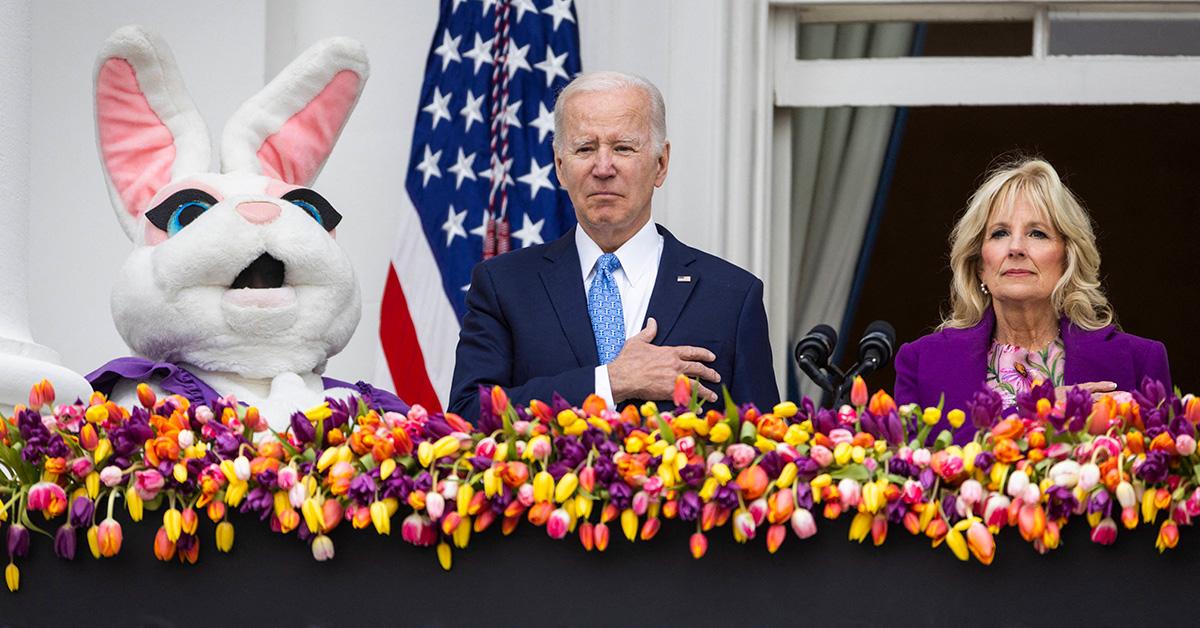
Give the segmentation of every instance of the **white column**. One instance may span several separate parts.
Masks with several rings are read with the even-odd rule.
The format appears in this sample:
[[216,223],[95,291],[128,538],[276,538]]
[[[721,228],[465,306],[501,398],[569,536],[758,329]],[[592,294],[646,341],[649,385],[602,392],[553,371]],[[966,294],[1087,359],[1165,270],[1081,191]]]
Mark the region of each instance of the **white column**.
[[3,265],[0,269],[0,412],[7,414],[14,404],[27,402],[30,387],[43,378],[51,379],[61,401],[72,401],[77,397],[86,399],[92,390],[82,376],[59,365],[59,355],[55,351],[34,342],[29,329],[28,276],[37,274],[37,269],[28,269],[30,146],[32,66],[31,43],[31,0],[0,0],[0,87],[0,171],[0,237]]

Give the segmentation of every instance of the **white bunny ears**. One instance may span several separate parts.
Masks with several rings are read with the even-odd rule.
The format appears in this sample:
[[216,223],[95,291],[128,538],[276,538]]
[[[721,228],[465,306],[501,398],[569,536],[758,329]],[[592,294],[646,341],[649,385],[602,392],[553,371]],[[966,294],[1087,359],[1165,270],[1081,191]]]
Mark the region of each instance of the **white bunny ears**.
[[[171,181],[211,170],[211,139],[205,124],[188,95],[170,49],[157,35],[139,26],[126,26],[111,34],[98,55],[94,78],[97,139],[111,199],[122,227],[131,240],[138,241],[139,220],[155,193]],[[308,186],[320,172],[358,99],[370,72],[364,46],[348,37],[321,40],[298,57],[256,95],[245,102],[225,125],[221,140],[221,173],[259,174],[294,185]]]

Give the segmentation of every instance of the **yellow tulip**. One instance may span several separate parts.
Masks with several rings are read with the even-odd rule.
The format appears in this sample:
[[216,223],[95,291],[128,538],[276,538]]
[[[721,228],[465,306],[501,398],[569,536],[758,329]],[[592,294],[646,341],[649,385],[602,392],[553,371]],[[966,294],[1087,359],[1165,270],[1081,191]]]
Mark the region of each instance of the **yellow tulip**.
[[175,480],[181,483],[186,482],[188,475],[187,467],[182,463],[177,463],[173,466],[172,473]]
[[873,516],[870,513],[862,512],[857,513],[852,521],[849,532],[849,540],[858,542],[862,542],[870,532],[873,520]]
[[144,507],[144,503],[140,496],[134,491],[127,490],[125,494],[125,500],[127,509],[131,519],[135,522],[141,521],[143,517]]
[[474,497],[475,491],[470,485],[463,485],[459,487],[456,498],[456,512],[464,519],[468,516],[469,512],[470,503]]
[[810,484],[815,494],[821,489],[831,485],[833,481],[830,474],[825,473],[817,476],[811,480]]
[[941,411],[936,407],[928,407],[930,408],[925,408],[922,414],[922,419],[925,424],[931,426],[935,425],[941,420]]
[[546,502],[550,500],[554,492],[554,481],[552,475],[545,471],[540,471],[535,475],[533,483],[533,493],[535,502]]
[[434,458],[437,459],[455,454],[459,449],[460,446],[458,438],[448,435],[437,440],[433,445]]
[[761,435],[757,436],[754,446],[761,452],[766,453],[775,450],[777,445],[774,441]]
[[841,442],[836,445],[834,449],[834,458],[837,465],[842,466],[846,465],[850,460],[852,447],[850,443],[846,442]]
[[622,530],[627,539],[631,542],[635,540],[638,530],[638,517],[632,509],[628,508],[621,513],[620,520]]
[[101,464],[112,452],[112,446],[110,441],[106,438],[100,440],[93,454],[94,460],[96,465]]
[[639,410],[641,415],[647,418],[654,415],[658,413],[657,405],[652,401],[648,401],[643,403]]
[[273,500],[274,514],[277,516],[292,508],[288,493],[284,491],[276,491],[273,496]]
[[445,541],[438,543],[436,551],[439,563],[444,570],[449,571],[452,565],[452,549]]
[[497,475],[494,468],[489,468],[484,471],[483,480],[485,495],[490,498],[500,493],[502,489],[502,481]]
[[586,495],[581,493],[576,495],[574,500],[576,513],[579,518],[586,519],[590,516],[593,508],[593,504],[594,500]]
[[304,412],[305,416],[312,422],[322,421],[331,417],[332,416],[332,412],[327,401],[322,403],[309,409]]
[[947,545],[958,559],[966,562],[969,558],[969,550],[967,542],[961,531],[956,526],[948,530],[945,540]]
[[789,426],[784,436],[784,442],[794,447],[807,443],[809,439],[809,434],[799,425],[794,424]]
[[216,532],[216,544],[219,551],[229,553],[233,547],[235,534],[233,525],[227,521],[223,521],[217,525]]
[[633,435],[625,438],[624,449],[630,453],[639,453],[642,451],[644,443],[638,435]]
[[657,440],[649,445],[646,449],[652,456],[660,456],[665,452],[669,445],[665,440]]
[[731,429],[727,423],[721,422],[715,425],[710,429],[708,437],[713,443],[725,443],[732,435]]
[[[320,472],[324,472],[337,461],[337,448],[331,447],[325,450],[319,457],[317,461],[317,470]],[[229,473],[227,471],[226,476],[232,481],[236,476],[231,478]],[[221,465],[224,471],[224,461]],[[422,441],[421,445],[425,445],[426,443]],[[232,469],[232,462],[230,466]]]
[[99,485],[100,481],[99,474],[93,470],[86,476],[85,481],[86,493],[89,498],[94,500],[97,496],[99,492]]
[[466,548],[468,545],[472,529],[470,518],[464,517],[455,528],[452,534],[452,539],[455,547],[462,549]]
[[948,421],[953,428],[956,429],[962,426],[965,421],[965,413],[961,410],[956,408],[950,411],[947,415]]
[[[419,463],[424,467],[429,467],[434,458],[434,445],[428,441],[422,441],[418,446],[417,450]],[[318,465],[318,469],[320,469],[320,465]]]
[[607,421],[598,417],[589,417],[587,420],[587,424],[600,430],[606,434],[611,434],[612,430],[612,425]]
[[387,506],[383,501],[376,501],[369,506],[370,514],[372,522],[378,534],[383,535],[390,535],[390,518]]
[[509,451],[508,442],[497,444],[493,456],[493,460],[501,462],[507,461]]
[[1158,513],[1158,508],[1155,499],[1157,491],[1153,489],[1147,489],[1143,494],[1141,506],[1141,511],[1142,519],[1147,523],[1153,523]]
[[98,527],[95,525],[89,527],[86,533],[87,542],[88,542],[89,549],[94,558],[99,559],[101,556],[100,548],[98,538]]
[[559,412],[556,418],[560,426],[564,428],[567,427],[580,420],[580,418],[573,410],[568,408]]
[[570,436],[578,436],[584,433],[589,425],[587,421],[580,420],[563,429],[563,434]]
[[232,482],[226,487],[224,502],[231,507],[237,507],[242,501],[246,495],[248,490],[248,482],[238,481]]
[[798,412],[798,408],[794,402],[787,401],[774,405],[773,414],[783,418],[789,418],[793,416]]
[[851,457],[855,463],[860,463],[860,464],[864,461],[866,453],[864,447],[856,445],[851,448]]
[[5,571],[5,578],[7,586],[10,592],[16,592],[19,588],[19,569],[15,564],[10,562]]
[[710,501],[718,487],[718,481],[712,477],[708,477],[705,481],[699,493],[701,499],[706,502]]
[[554,498],[557,503],[562,503],[572,496],[578,486],[578,476],[574,473],[568,472],[560,479],[554,491]]
[[713,465],[710,472],[712,477],[716,479],[722,486],[728,483],[732,478],[731,472],[727,465],[719,462]]
[[993,466],[989,474],[990,482],[989,488],[992,490],[998,490],[1005,485],[1004,484],[1009,469],[1009,465],[1005,463],[996,463]]
[[963,447],[962,459],[964,468],[967,473],[973,473],[975,469],[975,461],[981,450],[981,446],[976,442],[972,441]]
[[180,511],[175,508],[171,508],[164,512],[163,519],[163,526],[166,530],[168,539],[173,543],[179,540],[182,530],[182,519]]
[[780,474],[776,481],[776,485],[781,488],[789,488],[795,480],[797,476],[798,470],[795,463],[789,462],[781,469]]
[[317,533],[321,532],[325,527],[323,508],[312,498],[306,498],[302,504],[301,511],[310,532]]
[[396,469],[396,461],[392,458],[387,458],[380,465],[380,478],[384,480],[388,479]]
[[106,406],[102,404],[90,406],[85,412],[85,419],[90,423],[101,423],[108,419],[109,414]]

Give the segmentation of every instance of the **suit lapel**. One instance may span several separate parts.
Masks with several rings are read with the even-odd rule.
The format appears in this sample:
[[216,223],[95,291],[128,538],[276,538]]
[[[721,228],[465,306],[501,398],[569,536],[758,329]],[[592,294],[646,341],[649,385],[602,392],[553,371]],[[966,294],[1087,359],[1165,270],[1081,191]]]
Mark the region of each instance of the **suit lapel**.
[[574,228],[566,234],[548,246],[544,255],[545,262],[539,274],[563,331],[580,366],[599,364],[598,353],[588,311],[578,253],[574,243]]
[[664,238],[662,255],[654,287],[647,309],[647,318],[655,318],[658,329],[653,344],[662,344],[676,323],[683,308],[700,278],[690,266],[696,259],[693,251],[681,243],[666,229],[658,224],[657,229]]

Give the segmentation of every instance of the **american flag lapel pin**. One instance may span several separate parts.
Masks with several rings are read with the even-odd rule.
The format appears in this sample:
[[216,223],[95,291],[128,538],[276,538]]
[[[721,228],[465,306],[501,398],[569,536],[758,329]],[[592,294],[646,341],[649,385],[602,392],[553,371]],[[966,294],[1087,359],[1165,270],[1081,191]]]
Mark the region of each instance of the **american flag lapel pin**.
[[677,275],[677,283],[689,283],[692,281],[692,277],[689,275]]

